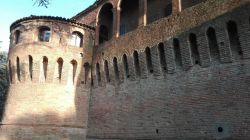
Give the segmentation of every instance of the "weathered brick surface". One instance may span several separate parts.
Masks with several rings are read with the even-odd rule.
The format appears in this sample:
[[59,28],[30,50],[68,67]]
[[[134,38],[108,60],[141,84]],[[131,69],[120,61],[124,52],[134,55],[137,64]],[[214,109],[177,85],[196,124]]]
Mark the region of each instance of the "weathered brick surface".
[[197,37],[198,50],[200,55],[200,59],[202,60],[201,62],[201,66],[204,67],[208,67],[210,64],[210,48],[209,48],[207,39],[206,35],[206,31],[205,31],[201,29],[202,34],[201,32]]
[[165,42],[164,43],[165,57],[167,65],[167,72],[170,73],[174,73],[176,70],[176,66],[175,61],[176,57],[174,51],[173,40],[170,40]]
[[[137,77],[135,81],[125,81],[118,84],[107,84],[103,87],[93,87],[91,94],[91,98],[88,127],[88,138],[93,140],[98,139],[250,139],[249,133],[248,116],[249,112],[248,95],[250,91],[248,87],[250,81],[249,64],[249,59],[238,59],[240,54],[230,47],[230,42],[226,24],[230,20],[235,21],[240,39],[240,44],[246,47],[250,36],[246,35],[248,31],[241,28],[247,28],[247,24],[240,24],[248,21],[248,15],[240,14],[247,9],[249,10],[249,4],[237,9],[233,8],[233,12],[225,13],[218,17],[215,15],[224,10],[215,10],[214,19],[201,23],[200,18],[204,19],[212,13],[206,13],[185,26],[181,23],[177,30],[181,28],[183,32],[173,33],[170,35],[163,34],[164,23],[171,20],[165,19],[149,25],[145,28],[140,29],[105,43],[98,47],[97,55],[102,52],[102,57],[106,59],[112,59],[112,54],[116,57],[122,56],[125,50],[131,52],[128,58],[132,59],[128,66],[134,68],[133,55],[134,50],[138,50],[140,63],[141,76]],[[219,58],[221,63],[216,62],[212,57],[209,46],[206,32],[209,27],[214,27],[220,54]],[[162,70],[158,75],[157,67],[160,67],[159,53],[155,50],[155,46],[164,41],[164,46],[166,56],[167,68],[170,73],[165,74]],[[197,37],[197,43],[199,56],[201,61],[200,65],[194,64],[191,58],[191,51],[189,39],[190,33],[195,33]],[[173,47],[173,38],[179,39],[181,51],[182,68],[177,70],[174,58]],[[145,50],[146,46],[150,46],[151,53],[151,57],[153,61],[153,74],[150,73],[146,63]],[[209,1],[210,6],[214,6],[219,3]],[[243,54],[247,54],[246,49],[243,49]],[[183,31],[187,26],[189,26],[189,30]],[[224,1],[226,6],[230,1]],[[185,15],[185,11],[178,16]],[[223,132],[217,131],[221,127]],[[189,8],[187,12],[192,12]],[[93,59],[97,61],[99,57]],[[202,10],[194,6],[193,10],[196,8]],[[197,26],[191,27],[192,24]],[[147,36],[150,31],[151,35]],[[196,14],[199,15],[198,10]]]
[[[96,137],[101,139],[118,138],[133,139],[137,138],[146,139],[168,138],[179,139],[201,139],[206,138],[211,139],[220,138],[243,139],[248,139],[249,126],[247,122],[249,121],[249,95],[248,97],[249,89],[248,87],[250,78],[249,75],[249,66],[243,66],[242,64],[248,65],[249,61],[242,61],[233,65],[226,64],[215,67],[211,67],[172,75],[168,75],[167,79],[163,78],[155,79],[144,79],[137,82],[127,82],[121,85],[119,90],[113,90],[108,86],[104,88],[98,88],[93,90],[92,101],[90,112],[89,129],[88,134],[91,139]],[[223,134],[217,131],[218,127],[223,127]],[[155,133],[158,128],[159,134]]]
[[[145,139],[250,139],[249,130],[249,112],[250,61],[248,57],[249,44],[248,23],[250,7],[249,0],[208,0],[202,4],[203,0],[185,2],[187,6],[181,13],[176,13],[177,5],[175,0],[174,14],[168,17],[157,20],[151,24],[145,26],[141,25],[143,17],[137,17],[140,27],[120,37],[113,36],[111,40],[99,45],[93,44],[93,31],[68,23],[42,19],[34,21],[21,22],[11,33],[18,29],[23,32],[20,44],[15,45],[12,37],[9,58],[11,62],[12,80],[0,133],[0,138],[5,139],[88,139],[92,140],[103,139],[124,139],[128,140]],[[102,0],[85,13],[78,15],[75,19],[94,25],[98,12],[106,2],[110,2],[116,9],[122,1],[114,0]],[[239,40],[243,53],[243,57],[233,48],[230,41],[226,24],[229,20],[234,21],[237,25]],[[218,46],[220,63],[216,62],[210,52],[206,31],[210,27],[214,28]],[[68,45],[70,34],[75,30],[83,32],[86,40],[83,48],[76,48]],[[38,27],[42,25],[49,26],[52,30],[52,40],[48,43],[37,42]],[[195,64],[192,59],[192,52],[189,37],[190,33],[195,33],[197,37],[197,43],[200,65]],[[43,56],[47,56],[49,64],[48,79],[44,80],[41,63]],[[179,39],[181,55],[177,60],[181,60],[181,65],[176,60],[173,45],[173,38]],[[161,67],[158,46],[162,42],[166,61],[165,70]],[[60,56],[64,61],[61,82],[58,78],[58,67],[57,60]],[[72,60],[77,60],[76,83],[72,85]],[[28,54],[33,56],[33,78],[30,79],[28,60]],[[152,68],[148,65],[145,51],[148,46],[151,52]],[[125,53],[127,55],[129,75],[125,75],[125,70],[122,58]],[[16,61],[18,55],[21,65],[21,80],[18,81]],[[134,51],[138,51],[139,70],[136,71],[134,55]],[[109,75],[107,80],[104,64],[107,59]],[[139,8],[140,16],[143,8],[140,4]],[[114,63],[117,58],[117,70]],[[189,5],[201,3],[193,7]],[[154,15],[162,17],[161,13]],[[145,1],[140,0],[139,3],[144,3]],[[99,64],[99,70],[95,67]]]
[[[88,104],[90,89],[88,84],[82,83],[85,79],[89,79],[84,73],[84,63],[88,62],[91,63],[92,50],[90,38],[92,31],[89,29],[62,21],[56,21],[49,19],[29,20],[21,23],[11,31],[11,38],[14,38],[14,34],[17,29],[21,31],[21,38],[20,43],[16,44],[12,39],[8,58],[11,63],[10,71],[11,68],[12,81],[10,85],[7,102],[5,105],[5,110],[2,122],[0,136],[1,139],[79,139],[85,139],[86,135],[88,115]],[[73,31],[78,31],[84,34],[84,43],[82,48],[79,48],[69,45],[71,35]],[[38,40],[38,29],[42,26],[48,26],[51,30],[51,35],[50,42],[42,42]],[[62,77],[59,81],[58,66],[57,62],[58,58],[63,58]],[[43,59],[45,55],[48,59],[48,66],[46,80],[44,76]],[[71,63],[72,59],[76,61],[77,65],[75,82],[73,80],[73,67]],[[16,60],[19,56],[20,66],[20,82],[17,77],[17,65]],[[32,58],[33,62],[33,68],[30,70],[29,54]]]
[[86,135],[86,130],[81,128],[60,127],[54,126],[44,126],[40,125],[34,126],[36,125],[31,126],[23,125],[18,125],[14,126],[2,126],[0,130],[0,139],[3,140],[50,140],[48,139],[57,140],[84,140]]

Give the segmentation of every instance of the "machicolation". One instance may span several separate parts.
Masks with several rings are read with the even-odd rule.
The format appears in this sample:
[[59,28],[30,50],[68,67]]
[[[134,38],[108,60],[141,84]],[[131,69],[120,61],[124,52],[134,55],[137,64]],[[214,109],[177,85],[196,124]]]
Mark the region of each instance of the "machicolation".
[[243,139],[249,139],[250,105],[250,58],[250,0],[244,0],[108,0],[98,0],[90,7],[70,19],[46,16],[32,16],[18,20],[11,25],[10,30],[11,34],[8,61],[8,67],[10,86],[2,122],[0,134],[0,139],[59,139],[76,140],[81,139],[96,140],[100,139],[104,140],[173,139]]

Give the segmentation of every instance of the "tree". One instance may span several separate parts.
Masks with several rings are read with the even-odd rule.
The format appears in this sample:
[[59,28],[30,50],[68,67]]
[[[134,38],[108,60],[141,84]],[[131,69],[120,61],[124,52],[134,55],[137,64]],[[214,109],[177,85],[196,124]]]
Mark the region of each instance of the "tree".
[[5,52],[0,52],[0,101],[1,99],[1,95],[2,97],[4,93],[5,95],[5,91],[7,90],[8,83],[7,74],[7,64],[6,66],[7,60],[7,53]]
[[48,8],[48,4],[49,5],[51,0],[33,0],[31,1],[35,1],[34,4],[35,5],[36,5]]
[[0,50],[0,121],[1,121],[3,113],[3,111],[7,95],[8,86],[9,86],[7,74],[7,64],[6,66],[7,60],[7,53],[5,52],[1,52]]
[[1,52],[2,44],[3,41],[0,41],[0,50]]

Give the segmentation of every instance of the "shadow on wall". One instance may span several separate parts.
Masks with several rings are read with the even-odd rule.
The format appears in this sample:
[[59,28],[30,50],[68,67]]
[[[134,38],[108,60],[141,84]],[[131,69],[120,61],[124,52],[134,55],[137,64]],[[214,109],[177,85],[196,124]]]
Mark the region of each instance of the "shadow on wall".
[[[53,106],[45,107],[49,111],[45,111],[38,114],[30,112],[26,110],[18,117],[11,120],[10,124],[2,124],[1,129],[5,131],[0,131],[0,139],[4,138],[9,139],[34,139],[38,138],[45,139],[65,139],[72,140],[85,139],[86,135],[89,99],[89,87],[91,79],[89,76],[91,72],[89,63],[77,66],[72,64],[66,65],[74,67],[67,70],[70,70],[64,74],[67,74],[62,76],[73,79],[68,79],[68,81],[72,81],[72,83],[57,83],[59,87],[64,88],[61,90],[66,92],[62,93],[62,99],[53,99],[52,101],[58,102],[62,103],[62,109],[66,107],[66,112],[64,112],[58,108],[58,112],[54,110]],[[19,68],[17,68],[13,65],[9,65],[10,73],[12,73],[8,76],[15,78],[13,80],[20,80],[24,75],[22,74],[28,73],[24,70],[25,68],[23,63],[17,63]],[[1,96],[1,112],[0,117],[2,123],[3,120],[4,110],[7,98],[7,94],[2,94],[5,96]],[[46,90],[41,89],[37,89],[37,93],[38,91],[45,92]],[[47,98],[55,96],[48,95],[41,99]],[[10,77],[10,82],[15,84]],[[40,109],[44,107],[34,106]],[[16,116],[10,116],[11,119]],[[46,84],[50,86],[50,82]],[[51,83],[53,87],[55,83]],[[71,96],[72,94],[72,98],[66,98]],[[66,103],[74,103],[68,105]],[[30,102],[28,101],[21,101],[24,102]],[[63,97],[64,93],[66,97]],[[12,114],[9,112],[6,114]],[[80,64],[82,62],[77,62]],[[60,96],[57,97],[60,98]]]
[[91,80],[90,76],[91,70],[89,63],[83,63],[85,64],[78,66],[80,67],[80,71],[79,75],[76,76],[77,78],[75,82],[74,96],[74,100],[76,113],[75,115],[76,119],[80,124],[77,124],[82,126],[85,128],[87,128],[88,118],[89,100],[90,96],[90,92]]
[[[63,117],[63,118],[58,114],[54,112],[48,112],[44,114],[33,114],[29,116],[22,116],[20,117],[16,120],[14,120],[14,124],[10,125],[2,125],[1,128],[0,135],[0,139],[24,139],[28,140],[39,139],[48,139],[59,140],[63,139],[68,140],[76,140],[85,139],[86,134],[81,127],[75,127],[71,124],[67,124],[66,121],[72,119],[71,115]],[[46,122],[46,121],[50,121],[51,119],[58,120],[53,123],[36,123],[41,121],[42,120]],[[66,124],[64,125],[57,125],[62,122]],[[26,122],[29,121],[28,123]]]

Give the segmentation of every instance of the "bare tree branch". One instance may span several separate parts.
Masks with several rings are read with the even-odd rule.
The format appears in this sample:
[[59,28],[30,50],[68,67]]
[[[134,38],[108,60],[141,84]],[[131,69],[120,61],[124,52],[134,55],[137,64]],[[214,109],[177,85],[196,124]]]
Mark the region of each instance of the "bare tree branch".
[[51,0],[31,0],[36,2],[34,2],[34,5],[38,5],[40,8],[40,6],[48,8],[48,4],[49,5]]

